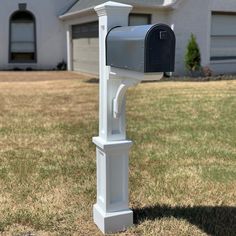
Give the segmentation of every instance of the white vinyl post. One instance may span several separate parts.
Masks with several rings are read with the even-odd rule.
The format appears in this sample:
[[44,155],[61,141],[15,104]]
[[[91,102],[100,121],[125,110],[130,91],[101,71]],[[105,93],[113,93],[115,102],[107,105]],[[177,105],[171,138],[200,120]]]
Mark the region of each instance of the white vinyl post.
[[[132,144],[131,140],[126,140],[125,121],[125,99],[123,93],[123,88],[125,84],[123,80],[112,77],[110,67],[106,65],[106,36],[110,29],[117,26],[127,26],[129,14],[133,6],[112,2],[108,2],[95,7],[97,13],[99,18],[99,26],[100,68],[99,107],[99,136],[92,139],[96,146],[97,176],[97,201],[93,208],[93,217],[96,224],[103,233],[113,233],[124,230],[133,224],[133,213],[128,206],[128,156],[129,150]],[[120,96],[122,102],[117,104],[116,115],[114,112],[113,104]]]
[[66,32],[67,48],[67,69],[68,71],[72,71],[72,32],[71,32],[72,30],[70,25],[67,25]]

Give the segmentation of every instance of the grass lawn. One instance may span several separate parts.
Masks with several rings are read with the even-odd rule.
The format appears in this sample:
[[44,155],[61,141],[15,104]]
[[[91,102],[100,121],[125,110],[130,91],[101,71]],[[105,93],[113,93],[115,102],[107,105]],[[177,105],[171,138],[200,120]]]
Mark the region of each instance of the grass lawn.
[[[145,83],[129,90],[127,97],[127,135],[134,143],[130,155],[130,206],[135,212],[135,225],[119,236],[165,235],[236,235],[236,80],[216,82],[179,82]],[[92,221],[92,207],[96,198],[96,183],[95,148],[90,139],[98,134],[98,84],[88,82],[88,78],[70,73],[30,73],[0,73],[0,236],[15,235],[26,236],[28,231],[35,235],[83,235],[102,235]]]

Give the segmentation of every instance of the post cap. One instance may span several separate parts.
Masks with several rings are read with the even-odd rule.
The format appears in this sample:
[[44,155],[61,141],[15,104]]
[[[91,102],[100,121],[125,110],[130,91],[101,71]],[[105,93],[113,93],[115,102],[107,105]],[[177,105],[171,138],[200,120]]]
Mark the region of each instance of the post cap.
[[133,7],[130,5],[119,3],[111,1],[108,1],[108,2],[101,4],[93,8],[97,12],[98,16],[102,16],[106,15],[111,12],[113,13],[121,11],[125,11],[125,10],[129,13],[131,11]]

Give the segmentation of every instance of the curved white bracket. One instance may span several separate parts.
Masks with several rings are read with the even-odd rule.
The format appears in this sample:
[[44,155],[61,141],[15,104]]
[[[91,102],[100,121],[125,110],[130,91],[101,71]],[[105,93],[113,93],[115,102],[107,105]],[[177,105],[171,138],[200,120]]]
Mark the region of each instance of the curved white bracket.
[[122,106],[125,96],[125,94],[128,88],[133,86],[137,85],[140,81],[133,79],[125,79],[127,80],[123,80],[117,91],[115,98],[113,100],[113,117],[115,118],[119,118],[121,115],[122,110]]
[[157,73],[145,75],[143,72],[139,72],[122,69],[117,68],[113,67],[110,67],[110,79],[123,79],[123,80],[118,88],[114,99],[113,100],[113,117],[115,118],[119,118],[121,114],[122,106],[124,100],[125,94],[128,88],[136,85],[142,81],[147,80],[159,80],[163,77],[163,73]]

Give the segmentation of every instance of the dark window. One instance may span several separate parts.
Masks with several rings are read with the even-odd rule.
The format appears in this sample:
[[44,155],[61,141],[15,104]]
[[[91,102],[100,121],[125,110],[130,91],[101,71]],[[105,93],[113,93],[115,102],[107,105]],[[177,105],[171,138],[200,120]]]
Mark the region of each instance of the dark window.
[[144,25],[151,24],[151,14],[130,14],[129,17],[129,25],[131,26]]
[[35,62],[36,60],[36,32],[35,19],[31,12],[25,11],[18,11],[14,13],[13,14],[10,19],[10,29],[9,52],[9,61],[11,62],[20,63]]
[[96,21],[97,22],[92,22],[83,24],[75,25],[72,26],[72,37],[73,39],[84,38],[98,38],[99,33],[98,32],[98,22]]

